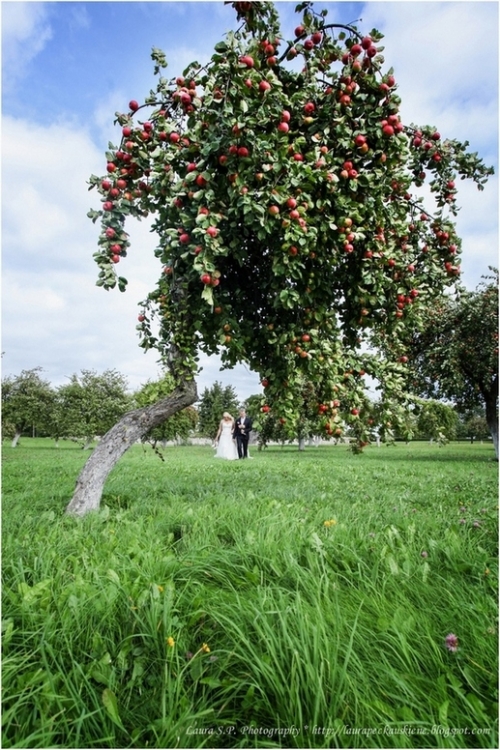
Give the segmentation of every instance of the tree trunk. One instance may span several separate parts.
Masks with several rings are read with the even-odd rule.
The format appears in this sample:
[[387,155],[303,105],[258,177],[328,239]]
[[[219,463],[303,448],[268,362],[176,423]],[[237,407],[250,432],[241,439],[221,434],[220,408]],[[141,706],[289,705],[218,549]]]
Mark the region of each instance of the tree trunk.
[[12,448],[15,448],[17,445],[21,436],[21,432],[20,431],[16,431],[12,442],[11,445]]
[[98,444],[84,466],[77,480],[74,496],[66,509],[66,513],[81,516],[99,507],[104,485],[109,474],[123,454],[145,434],[174,414],[195,402],[198,396],[195,381],[189,381],[174,390],[171,395],[155,404],[132,411],[123,416],[116,425],[109,430]]
[[497,397],[494,392],[486,401],[486,419],[492,438],[497,461],[499,456],[498,451],[498,435],[499,429],[497,411]]
[[300,437],[299,440],[298,450],[300,451],[304,451],[305,449],[305,439],[304,437]]

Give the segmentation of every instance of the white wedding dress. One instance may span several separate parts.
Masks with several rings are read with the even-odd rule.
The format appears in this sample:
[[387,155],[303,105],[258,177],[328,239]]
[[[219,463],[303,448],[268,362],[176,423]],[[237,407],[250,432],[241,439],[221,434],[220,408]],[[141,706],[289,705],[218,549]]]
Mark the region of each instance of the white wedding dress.
[[232,436],[233,424],[232,422],[227,422],[223,421],[222,423],[221,432],[215,456],[217,458],[221,458],[229,460],[233,460],[238,459],[238,455],[237,448]]

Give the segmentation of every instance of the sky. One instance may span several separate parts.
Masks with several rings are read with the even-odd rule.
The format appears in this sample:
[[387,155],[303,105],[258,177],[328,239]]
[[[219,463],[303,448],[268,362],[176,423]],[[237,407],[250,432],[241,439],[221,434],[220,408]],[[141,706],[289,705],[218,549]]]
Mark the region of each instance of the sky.
[[[120,274],[129,278],[128,292],[104,291],[95,285],[98,269],[93,260],[99,229],[87,217],[87,210],[99,207],[99,194],[87,191],[90,174],[104,175],[107,142],[119,142],[118,130],[113,124],[115,111],[126,111],[131,98],[140,101],[156,86],[150,54],[153,46],[165,51],[169,64],[165,76],[178,76],[191,60],[207,61],[224,33],[237,25],[232,7],[218,2],[2,2],[2,377],[40,366],[43,377],[57,387],[83,369],[114,369],[126,376],[131,391],[161,375],[157,353],[140,349],[136,327],[139,303],[154,288],[160,268],[152,253],[156,243],[147,223],[130,220],[126,227],[133,245],[120,265]],[[386,66],[393,66],[401,102],[402,122],[436,125],[443,136],[467,141],[496,172],[482,193],[472,184],[459,182],[458,202],[462,207],[456,224],[463,241],[462,282],[473,290],[491,265],[498,266],[498,4],[494,2],[315,2],[315,9],[328,8],[328,22],[356,23],[362,32],[378,28],[384,35]],[[199,394],[216,380],[234,387],[240,400],[262,391],[258,377],[244,366],[221,372],[218,357],[200,357]],[[294,13],[295,2],[278,2],[284,37],[289,39],[298,21]]]

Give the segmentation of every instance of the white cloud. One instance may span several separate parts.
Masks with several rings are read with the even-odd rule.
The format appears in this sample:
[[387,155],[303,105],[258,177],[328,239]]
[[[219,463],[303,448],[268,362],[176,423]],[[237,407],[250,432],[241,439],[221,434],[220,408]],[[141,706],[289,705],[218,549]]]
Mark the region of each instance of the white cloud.
[[48,12],[46,4],[29,2],[2,2],[2,61],[4,73],[4,88],[11,89],[24,72],[27,66],[45,46],[52,36],[52,30],[48,18]]

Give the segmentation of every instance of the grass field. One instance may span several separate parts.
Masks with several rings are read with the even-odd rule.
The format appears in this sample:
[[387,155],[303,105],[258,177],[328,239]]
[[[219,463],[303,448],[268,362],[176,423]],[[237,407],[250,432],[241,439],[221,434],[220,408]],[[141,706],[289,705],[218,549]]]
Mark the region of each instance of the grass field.
[[451,444],[445,447],[416,444],[367,449],[361,457],[350,454],[344,446],[309,448],[302,455],[294,448],[270,448],[246,462],[217,462],[210,447],[167,448],[164,463],[150,450],[137,446],[128,452],[108,478],[100,511],[77,521],[62,514],[86,455],[72,443],[24,439],[16,450],[3,446],[3,748],[244,748],[261,747],[498,748],[497,719],[497,547],[498,469],[491,446]]

